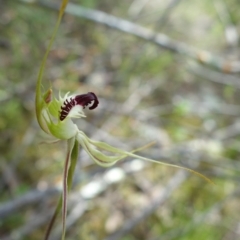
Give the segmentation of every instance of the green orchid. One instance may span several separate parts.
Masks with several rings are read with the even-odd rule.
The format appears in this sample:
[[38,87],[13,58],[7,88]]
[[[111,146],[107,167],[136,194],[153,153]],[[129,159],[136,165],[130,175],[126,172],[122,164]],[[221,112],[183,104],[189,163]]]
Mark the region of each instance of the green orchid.
[[[139,151],[149,146],[147,145],[131,152],[126,151],[112,146],[104,142],[91,140],[83,131],[82,132],[72,120],[72,118],[77,118],[86,117],[83,111],[87,106],[91,110],[95,109],[99,103],[97,96],[92,91],[81,95],[75,94],[71,95],[68,93],[62,97],[60,93],[58,98],[55,97],[51,88],[46,91],[43,90],[42,82],[43,74],[47,58],[55,37],[65,9],[68,2],[68,0],[63,0],[60,9],[57,23],[54,30],[53,34],[45,54],[41,65],[38,77],[36,89],[36,96],[35,100],[36,114],[39,125],[43,131],[58,140],[63,140],[67,142],[67,151],[63,174],[63,193],[58,203],[57,207],[46,232],[45,239],[47,239],[51,231],[54,222],[62,206],[62,240],[65,240],[65,225],[67,209],[67,198],[68,188],[70,188],[72,183],[72,179],[78,156],[79,146],[81,146],[87,153],[90,158],[97,164],[103,167],[109,167],[113,165],[117,162],[127,157],[131,157],[149,161],[167,166],[184,169],[194,173],[203,178],[210,183],[211,181],[203,175],[190,169],[171,164],[165,163],[155,160],[137,155],[133,152]],[[108,152],[109,154],[105,154],[104,152]]]
[[[83,111],[85,107],[89,106],[89,109],[94,109],[98,106],[99,102],[97,96],[92,92],[84,94],[78,95],[69,95],[69,93],[65,94],[63,98],[59,95],[58,99],[52,96],[52,90],[50,89],[43,94],[38,105],[36,105],[38,121],[40,126],[45,132],[53,137],[58,140],[69,140],[73,142],[77,141],[83,148],[87,152],[89,156],[93,161],[99,165],[104,167],[108,167],[114,164],[118,161],[128,156],[132,156],[137,157],[133,153],[127,152],[109,145],[103,142],[94,141],[87,137],[85,133],[78,129],[77,125],[73,123],[72,118],[77,118],[86,117]],[[111,156],[104,154],[97,149],[101,149],[117,155],[113,155]]]
[[[90,110],[94,109],[98,106],[99,102],[98,98],[93,92],[89,92],[85,94],[77,95],[69,95],[69,92],[62,98],[59,93],[59,99],[52,97],[52,90],[50,89],[44,93],[40,99],[39,108],[36,110],[40,113],[37,115],[39,124],[44,131],[59,140],[68,140],[73,143],[76,142],[85,150],[90,158],[97,164],[103,167],[109,167],[113,165],[120,160],[127,157],[131,157],[149,161],[152,162],[163,164],[163,165],[186,169],[186,168],[175,165],[170,164],[147,158],[134,154],[133,152],[141,150],[142,148],[129,152],[112,146],[104,142],[96,141],[89,138],[83,131],[79,130],[76,124],[72,120],[72,118],[77,118],[86,117],[83,111],[88,105]],[[104,154],[101,150],[109,152],[109,154]],[[194,171],[190,169],[186,170]]]

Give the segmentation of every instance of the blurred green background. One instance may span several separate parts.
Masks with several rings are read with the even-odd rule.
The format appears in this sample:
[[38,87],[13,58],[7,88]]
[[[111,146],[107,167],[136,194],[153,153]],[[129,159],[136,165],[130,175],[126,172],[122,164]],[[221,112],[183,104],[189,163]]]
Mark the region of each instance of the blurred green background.
[[[240,191],[239,187],[240,113],[240,65],[239,61],[240,8],[238,0],[169,0],[165,1],[155,0],[112,1],[106,0],[73,0],[63,20],[47,63],[44,79],[47,86],[52,85],[56,91],[80,93],[94,92],[99,96],[100,106],[93,111],[85,111],[87,118],[76,121],[80,129],[92,138],[104,141],[121,148],[131,150],[155,140],[156,144],[140,154],[144,156],[194,169],[209,177],[216,185],[211,185],[199,177],[184,171],[144,162],[134,159],[126,159],[110,169],[104,169],[94,164],[83,150],[80,154],[72,189],[69,196],[69,207],[67,225],[67,239],[114,240],[233,240],[240,239]],[[44,233],[61,191],[61,178],[66,147],[63,143],[45,144],[48,140],[41,132],[35,119],[34,94],[37,75],[42,58],[56,21],[59,1],[35,2],[31,1],[3,0],[0,4],[0,170],[0,239],[7,240],[24,239],[43,240]],[[50,239],[60,239],[61,221],[59,216]]]

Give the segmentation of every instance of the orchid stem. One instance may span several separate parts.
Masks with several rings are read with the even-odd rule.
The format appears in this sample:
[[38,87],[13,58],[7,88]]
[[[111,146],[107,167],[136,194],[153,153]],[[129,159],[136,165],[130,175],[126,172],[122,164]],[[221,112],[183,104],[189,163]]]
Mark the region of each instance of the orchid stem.
[[[67,188],[70,189],[72,185],[73,177],[76,166],[77,161],[78,157],[79,150],[79,146],[77,141],[75,141],[71,154],[71,159],[69,168],[68,172],[67,183]],[[46,231],[44,240],[48,240],[49,236],[51,232],[56,219],[61,209],[63,200],[62,195],[59,198],[58,202],[53,215],[48,225],[48,227]]]

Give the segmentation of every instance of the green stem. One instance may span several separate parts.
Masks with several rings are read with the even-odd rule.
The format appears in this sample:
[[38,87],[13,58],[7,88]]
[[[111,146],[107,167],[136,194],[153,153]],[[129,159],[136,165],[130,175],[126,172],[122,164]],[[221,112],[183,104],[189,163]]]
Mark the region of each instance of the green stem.
[[73,145],[73,139],[69,139],[71,140],[68,140],[68,147],[67,156],[65,162],[63,174],[63,190],[62,197],[63,195],[62,208],[62,240],[64,240],[65,239],[66,225],[67,207],[68,193],[68,183],[67,185],[68,179],[68,174],[70,162],[71,157],[72,153]]
[[[70,189],[72,185],[73,177],[77,161],[78,157],[79,150],[79,146],[77,141],[75,141],[72,151],[71,156],[70,166],[68,171],[67,184],[67,188]],[[56,219],[61,209],[63,200],[61,195],[59,198],[55,211],[49,223],[48,227],[46,231],[44,240],[48,240],[49,236],[51,232]]]

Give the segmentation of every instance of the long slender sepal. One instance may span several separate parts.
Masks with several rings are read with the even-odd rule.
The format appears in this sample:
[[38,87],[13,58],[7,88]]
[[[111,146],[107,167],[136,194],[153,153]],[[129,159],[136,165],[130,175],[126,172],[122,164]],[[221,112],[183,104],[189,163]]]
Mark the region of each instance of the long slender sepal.
[[[118,161],[122,159],[128,157],[126,156],[137,158],[143,160],[152,162],[160,164],[166,166],[182,169],[186,170],[202,178],[208,182],[214,184],[211,180],[202,174],[198,172],[188,168],[184,167],[159,161],[153,159],[147,158],[135,154],[133,153],[140,150],[145,147],[134,150],[131,152],[125,151],[114,147],[108,144],[103,142],[95,141],[87,137],[83,132],[79,131],[79,133],[77,137],[82,144],[83,147],[94,161],[101,166],[106,167],[110,166],[114,164]],[[115,154],[119,154],[119,156],[109,156],[102,153],[97,150],[96,147],[103,150],[114,153]]]
[[[160,164],[166,166],[182,169],[186,170],[196,175],[197,175],[205,180],[210,183],[214,183],[211,180],[202,174],[198,172],[188,168],[176,165],[163,162],[155,160],[148,158],[143,157],[135,154],[133,152],[137,151],[136,150],[132,152],[128,152],[115,148],[111,146],[106,143],[99,142],[91,140],[90,141],[96,146],[103,149],[108,151],[123,154],[127,154],[125,155],[130,156],[136,158],[137,158],[148,161]],[[138,148],[137,150],[139,150]]]

